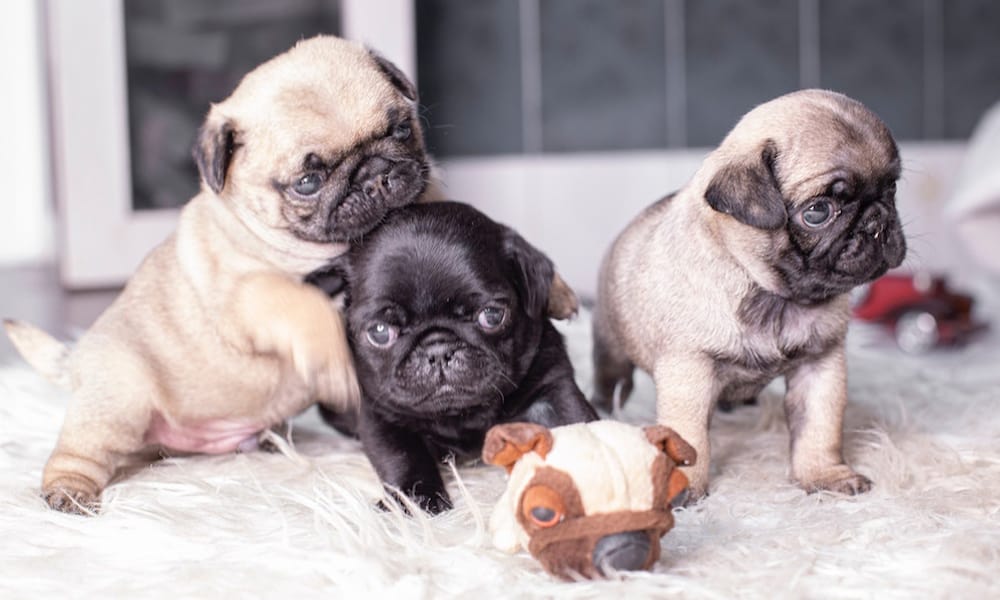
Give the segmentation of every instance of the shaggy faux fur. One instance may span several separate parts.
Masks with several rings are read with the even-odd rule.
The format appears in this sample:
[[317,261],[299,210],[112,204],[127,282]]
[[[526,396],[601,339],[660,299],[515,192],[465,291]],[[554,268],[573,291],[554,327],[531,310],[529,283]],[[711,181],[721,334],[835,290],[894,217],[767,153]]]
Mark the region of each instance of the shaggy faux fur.
[[[854,325],[849,341],[850,404],[847,415],[845,446],[849,461],[877,483],[871,493],[856,497],[805,493],[787,480],[788,439],[777,383],[766,391],[760,405],[715,416],[712,432],[713,454],[711,495],[694,507],[676,512],[676,527],[663,538],[663,555],[653,572],[631,573],[609,581],[565,583],[549,577],[528,554],[506,555],[491,547],[485,523],[505,484],[502,468],[462,467],[447,483],[458,508],[437,518],[378,512],[373,506],[380,493],[375,476],[356,443],[327,430],[312,411],[296,420],[291,444],[281,442],[282,452],[168,458],[112,485],[104,494],[104,514],[89,519],[49,511],[38,496],[41,469],[55,441],[67,398],[24,367],[14,364],[0,371],[0,598],[185,598],[620,598],[669,597],[718,598],[975,598],[1000,597],[1000,342],[996,331],[966,349],[911,358],[895,349],[883,331]],[[589,324],[586,315],[564,328],[581,384],[589,388]],[[644,377],[621,418],[639,424],[653,422],[653,388]]]

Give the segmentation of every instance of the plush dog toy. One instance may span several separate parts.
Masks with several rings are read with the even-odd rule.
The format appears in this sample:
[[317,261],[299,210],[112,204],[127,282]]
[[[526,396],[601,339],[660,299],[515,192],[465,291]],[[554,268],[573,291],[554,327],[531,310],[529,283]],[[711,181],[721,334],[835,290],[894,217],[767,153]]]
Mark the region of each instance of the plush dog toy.
[[494,426],[487,434],[482,455],[485,462],[506,468],[509,475],[508,484],[489,521],[495,546],[511,553],[526,548],[550,574],[566,579],[602,577],[612,570],[649,569],[660,557],[660,539],[673,525],[672,507],[684,501],[689,483],[686,477],[676,466],[694,464],[697,452],[674,431],[661,425],[642,428],[615,421],[599,421],[549,428],[530,423],[511,423]]

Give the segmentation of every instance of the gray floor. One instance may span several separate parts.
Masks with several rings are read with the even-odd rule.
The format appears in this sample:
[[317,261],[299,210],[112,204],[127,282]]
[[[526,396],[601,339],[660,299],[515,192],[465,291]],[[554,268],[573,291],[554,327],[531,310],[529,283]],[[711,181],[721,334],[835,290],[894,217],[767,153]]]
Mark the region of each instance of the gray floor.
[[[59,284],[57,271],[54,266],[39,266],[11,267],[0,268],[0,318],[24,320],[37,326],[62,339],[71,338],[90,326],[97,317],[114,299],[119,290],[109,290],[78,292],[66,292]],[[21,360],[5,335],[0,335],[0,365],[15,363]]]

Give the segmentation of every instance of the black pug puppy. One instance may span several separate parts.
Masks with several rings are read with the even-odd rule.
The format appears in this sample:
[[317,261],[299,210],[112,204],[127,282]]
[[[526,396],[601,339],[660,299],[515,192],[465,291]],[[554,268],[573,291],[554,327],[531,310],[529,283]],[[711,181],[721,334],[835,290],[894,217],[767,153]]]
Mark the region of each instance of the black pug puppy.
[[407,206],[390,214],[382,225],[325,269],[308,279],[333,296],[346,287],[345,310],[363,398],[358,415],[323,412],[324,420],[343,432],[358,435],[373,466],[391,492],[398,489],[427,511],[435,514],[452,507],[438,465],[448,455],[459,461],[479,457],[487,430],[500,422],[527,421],[550,427],[598,419],[597,415],[578,387],[562,338],[545,314],[554,274],[553,262],[514,231],[467,205],[450,201]]

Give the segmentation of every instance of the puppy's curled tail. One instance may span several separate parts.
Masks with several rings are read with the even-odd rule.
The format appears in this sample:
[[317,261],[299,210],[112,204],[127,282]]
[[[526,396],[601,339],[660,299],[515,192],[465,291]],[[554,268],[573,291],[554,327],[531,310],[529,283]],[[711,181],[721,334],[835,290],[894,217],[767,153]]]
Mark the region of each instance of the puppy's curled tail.
[[58,386],[68,390],[70,386],[68,372],[64,365],[69,353],[69,348],[64,344],[40,329],[24,322],[4,318],[3,325],[9,338],[26,361],[42,375]]

